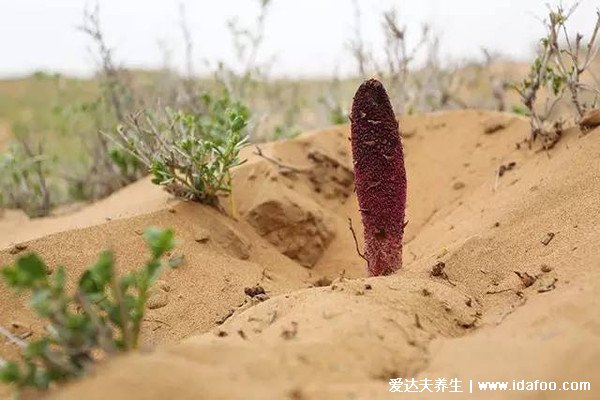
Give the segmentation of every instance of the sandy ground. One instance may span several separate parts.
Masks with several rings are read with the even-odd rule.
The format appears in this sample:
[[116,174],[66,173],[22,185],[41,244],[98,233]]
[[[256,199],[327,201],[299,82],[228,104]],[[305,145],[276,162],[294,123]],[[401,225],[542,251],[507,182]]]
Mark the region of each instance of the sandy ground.
[[15,244],[46,236],[55,233],[84,228],[105,223],[112,220],[127,218],[168,208],[178,202],[167,193],[156,189],[149,179],[145,179],[132,184],[120,191],[105,199],[99,201],[91,206],[83,208],[64,216],[31,219],[23,212],[19,210],[5,210],[0,222],[0,230],[7,233],[0,235],[0,248],[5,248]]
[[[513,115],[474,111],[455,111],[403,118],[400,123],[404,138],[409,187],[408,218],[403,270],[391,277],[365,278],[364,261],[356,254],[347,219],[351,217],[360,239],[360,221],[352,185],[352,172],[347,126],[340,126],[261,146],[264,155],[278,160],[280,166],[254,155],[255,148],[246,149],[247,163],[235,170],[233,202],[222,201],[230,217],[204,206],[174,201],[144,180],[99,203],[68,216],[30,221],[9,212],[0,222],[0,263],[13,260],[13,243],[25,242],[28,250],[38,251],[51,265],[65,264],[76,277],[103,247],[113,248],[123,269],[141,264],[145,257],[140,231],[148,225],[175,228],[179,244],[175,251],[185,256],[184,266],[165,275],[156,294],[163,306],[149,311],[143,331],[148,350],[101,364],[93,376],[50,392],[51,399],[388,399],[470,398],[479,399],[600,399],[600,297],[600,224],[600,129],[583,134],[573,128],[549,153],[515,145],[527,135],[528,122]],[[388,378],[461,379],[463,391],[469,392],[469,381],[591,381],[592,392],[475,392],[471,394],[389,393]],[[0,321],[2,325],[39,334],[44,328],[26,309],[26,298],[15,296],[1,285]],[[247,297],[244,288],[262,285],[269,300]],[[0,355],[12,358],[17,350],[2,341]],[[432,267],[444,262],[442,276],[432,276]],[[0,386],[0,397],[9,392]]]

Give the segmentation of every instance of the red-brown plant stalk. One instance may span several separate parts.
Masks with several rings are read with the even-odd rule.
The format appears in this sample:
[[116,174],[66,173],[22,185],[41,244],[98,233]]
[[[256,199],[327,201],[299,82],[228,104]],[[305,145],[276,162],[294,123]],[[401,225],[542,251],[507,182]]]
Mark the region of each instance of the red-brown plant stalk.
[[351,137],[354,168],[354,177],[357,196],[364,230],[365,254],[369,274],[373,276],[388,275],[398,270],[402,264],[402,242],[405,223],[405,213],[407,185],[402,144],[399,132],[399,126],[386,91],[381,82],[371,78],[360,85],[354,97],[351,112]]

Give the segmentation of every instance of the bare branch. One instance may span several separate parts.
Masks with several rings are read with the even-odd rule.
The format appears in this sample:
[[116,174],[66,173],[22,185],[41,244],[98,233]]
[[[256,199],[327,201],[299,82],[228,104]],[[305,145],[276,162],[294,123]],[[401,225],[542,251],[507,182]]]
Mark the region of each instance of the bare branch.
[[261,148],[257,145],[255,145],[256,150],[253,154],[257,155],[276,165],[276,166],[282,170],[282,172],[287,171],[298,173],[309,173],[311,169],[307,167],[297,167],[285,164],[274,158],[266,155],[263,153]]
[[186,18],[186,9],[184,4],[180,3],[179,7],[180,19],[179,26],[180,24],[181,31],[185,46],[185,51],[186,71],[188,79],[192,78],[193,74],[193,42],[192,38]]
[[351,218],[348,218],[349,228],[353,237],[354,242],[356,251],[359,256],[368,263],[369,263],[369,261],[361,251],[360,251],[355,231],[353,227],[352,220]]
[[6,328],[0,325],[0,334],[7,338],[10,342],[19,347],[23,349],[27,347],[27,342],[15,335]]

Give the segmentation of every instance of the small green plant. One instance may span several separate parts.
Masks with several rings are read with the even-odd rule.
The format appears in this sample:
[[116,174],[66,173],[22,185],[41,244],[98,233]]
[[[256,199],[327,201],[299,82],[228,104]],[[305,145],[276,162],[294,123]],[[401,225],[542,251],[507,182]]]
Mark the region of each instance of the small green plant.
[[200,114],[181,111],[176,112],[168,109],[160,115],[150,112],[133,115],[117,129],[118,135],[117,142],[126,150],[148,168],[153,176],[153,183],[164,186],[167,190],[180,197],[215,206],[219,203],[217,197],[231,193],[231,168],[244,163],[239,157],[240,150],[247,142],[246,126],[250,111],[241,103],[233,100],[226,94],[216,99],[207,94],[202,97],[204,111]]
[[46,388],[53,382],[84,375],[100,357],[137,349],[149,290],[167,263],[160,261],[164,254],[174,247],[174,231],[149,228],[145,233],[144,238],[150,250],[150,257],[143,268],[118,276],[115,270],[113,252],[103,251],[96,262],[88,268],[80,278],[73,293],[68,293],[66,289],[66,270],[62,265],[49,275],[47,266],[36,254],[32,253],[19,257],[13,265],[4,267],[0,272],[8,286],[20,292],[29,291],[31,295],[30,305],[40,317],[48,321],[47,334],[36,340],[27,343],[10,335],[4,328],[0,330],[14,343],[22,347],[22,360],[3,362],[0,366],[0,381],[20,387]]
[[348,117],[346,112],[339,106],[334,108],[330,111],[329,118],[329,122],[335,125],[344,124],[348,122]]
[[296,128],[288,126],[283,125],[279,125],[275,127],[272,137],[276,140],[287,139],[291,139],[297,137],[301,132]]
[[[319,98],[319,102],[326,109],[328,122],[334,125],[344,124],[348,123],[348,113],[343,107],[340,101],[333,96],[329,95],[327,97],[323,96]],[[331,85],[332,89],[339,89],[339,79],[336,77]]]
[[25,139],[19,142],[13,143],[6,152],[0,153],[0,206],[23,209],[30,217],[39,217],[49,215],[51,204],[51,196],[47,179],[49,158],[45,156],[41,146],[35,152]]
[[[600,48],[598,44],[598,34],[600,30],[600,11],[597,11],[595,25],[585,44],[583,40],[585,35],[577,33],[573,39],[567,28],[567,22],[576,9],[579,3],[575,3],[569,10],[565,10],[560,6],[549,8],[548,16],[544,21],[546,32],[544,37],[540,40],[537,52],[537,56],[531,66],[527,77],[517,84],[513,85],[514,90],[518,93],[530,119],[531,133],[528,141],[530,145],[537,139],[541,139],[544,150],[551,148],[559,141],[563,128],[563,121],[552,117],[556,107],[563,99],[566,93],[570,93],[569,104],[575,111],[574,120],[579,123],[587,110],[597,107],[600,97],[600,87],[582,82],[583,73],[589,72]],[[540,92],[545,89],[545,99],[540,99]],[[584,92],[592,96],[586,100],[583,96]]]
[[529,116],[529,111],[523,106],[519,104],[513,104],[511,107],[511,111],[515,114],[523,116]]

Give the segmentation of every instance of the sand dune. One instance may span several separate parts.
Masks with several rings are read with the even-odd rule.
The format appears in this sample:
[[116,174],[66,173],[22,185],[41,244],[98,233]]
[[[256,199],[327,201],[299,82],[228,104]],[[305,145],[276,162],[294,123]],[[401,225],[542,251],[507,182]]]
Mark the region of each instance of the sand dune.
[[[235,171],[233,203],[222,201],[230,217],[204,206],[174,201],[144,180],[111,197],[69,216],[9,224],[11,219],[0,220],[0,239],[2,264],[12,260],[11,243],[27,241],[28,250],[36,250],[53,265],[65,263],[76,277],[101,249],[111,246],[123,268],[138,266],[145,257],[139,232],[148,224],[174,228],[186,264],[164,276],[159,295],[165,305],[148,311],[144,332],[145,344],[158,345],[154,351],[125,356],[100,365],[94,375],[51,392],[51,399],[231,399],[235,398],[304,399],[457,398],[461,395],[389,393],[389,377],[450,378],[469,380],[504,380],[591,381],[592,392],[569,393],[569,398],[598,398],[600,343],[599,291],[600,287],[600,228],[600,144],[597,130],[584,134],[570,129],[554,149],[547,153],[515,146],[528,132],[528,122],[511,114],[470,111],[455,111],[403,118],[400,122],[404,138],[409,188],[407,229],[403,270],[391,277],[365,278],[364,261],[356,254],[347,219],[351,218],[361,238],[359,216],[353,189],[347,126],[340,126],[261,146],[261,152],[278,163],[256,156],[254,147],[244,150],[249,161]],[[0,324],[10,326],[14,321],[39,335],[43,328],[25,308],[24,299],[13,295],[1,284]],[[472,398],[565,398],[561,392],[519,392],[490,394],[476,391]],[[271,299],[249,298],[243,288],[259,284]],[[9,344],[0,343],[0,354],[9,358],[16,352]],[[432,266],[444,262],[443,273],[432,276]]]
[[149,179],[144,179],[132,184],[111,196],[98,202],[67,215],[33,219],[29,219],[22,211],[14,210],[6,210],[0,221],[0,230],[7,233],[0,235],[0,248],[5,248],[18,243],[35,239],[55,233],[102,224],[113,219],[120,219],[148,213],[166,208],[171,204],[177,202],[167,193],[162,191],[151,183]]

